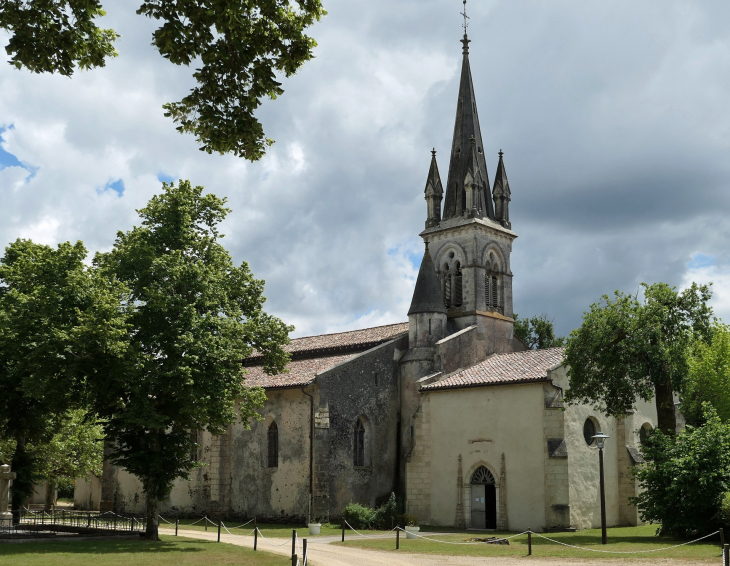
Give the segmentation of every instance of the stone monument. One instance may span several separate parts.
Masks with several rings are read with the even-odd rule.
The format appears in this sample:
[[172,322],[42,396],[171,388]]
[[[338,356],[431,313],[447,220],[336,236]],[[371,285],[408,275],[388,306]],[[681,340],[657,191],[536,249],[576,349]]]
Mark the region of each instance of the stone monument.
[[16,473],[11,473],[9,465],[2,465],[0,468],[0,527],[5,526],[9,526],[12,522],[12,514],[8,512],[9,492],[9,482],[16,478]]

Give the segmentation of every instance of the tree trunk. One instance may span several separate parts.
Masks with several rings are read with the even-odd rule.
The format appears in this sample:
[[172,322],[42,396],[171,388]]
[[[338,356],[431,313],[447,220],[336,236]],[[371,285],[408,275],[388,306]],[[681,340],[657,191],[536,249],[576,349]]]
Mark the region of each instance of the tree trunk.
[[655,385],[655,400],[657,411],[658,428],[664,433],[668,435],[672,435],[676,434],[676,425],[677,425],[673,390],[668,378],[661,383]]
[[146,483],[146,531],[143,538],[155,541],[159,541],[158,524],[159,526],[158,509],[158,501],[156,495],[156,483],[153,475],[148,475]]
[[56,488],[56,481],[54,480],[48,479],[46,483],[45,500],[45,504],[44,509],[48,512],[52,510],[55,506],[56,500],[55,496]]

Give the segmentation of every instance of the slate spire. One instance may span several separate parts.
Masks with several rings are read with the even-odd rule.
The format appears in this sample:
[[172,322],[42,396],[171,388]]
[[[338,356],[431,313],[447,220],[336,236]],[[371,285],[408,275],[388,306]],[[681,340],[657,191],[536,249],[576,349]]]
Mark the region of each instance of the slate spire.
[[425,188],[424,192],[427,203],[427,215],[426,228],[437,227],[441,219],[441,203],[443,196],[443,188],[436,160],[436,152],[434,148],[432,151],[432,158]]
[[[451,152],[443,215],[443,220],[466,215],[473,215],[475,209],[477,217],[495,218],[491,200],[488,195],[489,181],[478,116],[469,59],[469,45],[470,41],[466,33],[461,41],[463,46],[463,57],[456,117]],[[474,158],[476,162],[476,167],[483,184],[475,187],[475,204],[467,209],[467,169]],[[472,157],[472,139],[475,155]],[[472,174],[472,181],[476,175]]]
[[446,314],[447,310],[445,306],[438,277],[437,277],[434,264],[428,249],[428,242],[426,242],[426,248],[417,279],[411,305],[407,315],[422,313],[441,313]]
[[495,218],[504,228],[511,229],[511,223],[509,219],[509,203],[511,199],[511,192],[503,160],[504,153],[500,149],[499,156],[499,160],[492,194],[495,208]]

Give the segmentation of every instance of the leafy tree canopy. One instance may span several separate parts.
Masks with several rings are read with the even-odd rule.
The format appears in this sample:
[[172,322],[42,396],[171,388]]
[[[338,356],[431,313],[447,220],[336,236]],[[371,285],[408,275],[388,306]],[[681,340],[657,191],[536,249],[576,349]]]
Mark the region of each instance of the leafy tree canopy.
[[689,355],[689,370],[682,397],[681,409],[688,423],[697,425],[703,422],[703,402],[710,402],[723,422],[730,422],[730,327],[720,323],[713,326],[710,343],[699,341]]
[[[53,418],[53,422],[49,424],[48,430],[52,432],[47,439],[26,444],[25,450],[33,458],[33,477],[37,480],[44,480],[47,486],[46,501],[47,511],[52,504],[52,495],[58,485],[68,485],[77,478],[93,476],[101,476],[103,460],[103,441],[104,437],[103,426],[83,409],[68,410],[61,418]],[[0,442],[0,461],[11,461],[17,444],[14,440]]]
[[565,337],[556,337],[554,331],[553,322],[544,314],[530,318],[521,318],[516,314],[514,314],[514,334],[521,340],[531,349],[540,349],[563,346],[565,343]]
[[613,299],[606,295],[583,315],[583,325],[572,332],[567,342],[566,361],[569,365],[570,387],[566,395],[567,402],[595,403],[610,416],[623,416],[634,407],[637,397],[647,401],[656,397],[659,428],[670,435],[676,428],[674,393],[682,391],[688,369],[687,354],[690,347],[697,340],[705,341],[710,337],[713,310],[707,304],[712,294],[708,286],[695,284],[681,292],[663,283],[650,284],[642,284],[643,296],[627,295],[616,291]]
[[[303,32],[326,13],[319,0],[191,0],[175,2],[164,0],[144,0],[136,13],[162,21],[161,25],[153,34],[153,44],[163,57],[177,65],[200,65],[193,74],[198,85],[180,101],[165,104],[166,115],[178,124],[177,131],[194,134],[203,151],[234,154],[253,161],[261,158],[273,141],[265,137],[262,125],[254,115],[264,97],[274,99],[283,93],[277,74],[289,77],[312,57],[316,42]],[[105,13],[99,0],[0,0],[0,26],[12,34],[5,51],[11,56],[10,64],[36,72],[48,72],[71,76],[76,68],[87,69],[104,66],[107,59],[117,55],[113,43],[119,37],[113,29],[100,29],[95,22]]]
[[632,499],[639,509],[642,520],[661,524],[661,534],[684,537],[693,537],[711,533],[723,524],[721,512],[723,499],[730,486],[730,425],[721,421],[713,407],[707,402],[703,408],[705,425],[701,427],[689,426],[676,437],[666,435],[657,429],[642,448],[646,463],[635,471],[642,488],[640,495]]
[[38,471],[28,445],[48,442],[61,424],[67,410],[84,404],[83,385],[87,379],[106,375],[108,360],[122,354],[124,346],[120,339],[127,334],[124,319],[118,306],[124,289],[100,276],[82,263],[87,254],[83,244],[60,243],[57,248],[36,244],[27,240],[18,240],[6,248],[4,256],[0,260],[0,438],[13,441],[15,446],[11,465],[18,476],[13,485],[13,508],[18,509],[21,503],[29,496]]
[[127,357],[103,380],[94,381],[95,410],[107,421],[105,429],[115,447],[112,459],[142,480],[147,499],[147,537],[157,539],[157,501],[166,498],[176,478],[185,477],[195,465],[188,456],[195,444],[190,431],[206,430],[214,434],[222,433],[238,417],[245,425],[265,400],[263,389],[244,387],[242,361],[255,350],[262,355],[266,372],[283,371],[289,357],[282,349],[292,328],[264,312],[263,281],[254,278],[246,262],[235,268],[228,252],[222,247],[217,226],[229,212],[224,201],[183,180],[177,185],[164,183],[164,193],[155,197],[139,212],[143,224],[125,233],[119,232],[112,252],[97,255],[95,263],[102,272],[125,283],[131,292],[126,307],[131,328]]

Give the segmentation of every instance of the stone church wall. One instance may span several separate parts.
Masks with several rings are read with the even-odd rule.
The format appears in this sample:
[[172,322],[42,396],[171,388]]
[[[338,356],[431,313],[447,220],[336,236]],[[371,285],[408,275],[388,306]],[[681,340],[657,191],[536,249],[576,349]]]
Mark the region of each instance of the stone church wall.
[[[543,429],[544,397],[542,384],[526,384],[478,387],[436,391],[423,394],[429,399],[421,406],[426,408],[416,420],[416,445],[407,463],[408,511],[416,513],[424,524],[439,526],[453,526],[461,512],[467,527],[471,524],[471,476],[481,466],[485,466],[499,483],[504,458],[506,493],[500,493],[497,485],[497,506],[501,500],[507,513],[506,522],[511,530],[541,529],[545,523],[544,512],[534,513],[545,508],[543,446]],[[460,483],[462,500],[461,510],[457,509]],[[427,443],[430,436],[431,451],[419,442]],[[497,510],[498,525],[505,522]],[[462,476],[459,483],[460,456]],[[425,497],[430,497],[430,505]]]
[[[656,411],[653,403],[639,401],[631,418],[633,424],[606,416],[587,405],[567,405],[564,410],[564,436],[567,453],[569,489],[570,525],[579,529],[599,528],[601,523],[599,485],[599,459],[597,445],[587,445],[583,435],[583,427],[587,418],[594,417],[600,431],[610,436],[604,447],[604,470],[607,525],[612,526],[637,523],[636,509],[628,504],[628,496],[636,495],[638,487],[634,482],[626,483],[630,476],[629,466],[633,465],[626,456],[628,446],[638,447],[638,428],[647,421],[656,427]],[[555,384],[564,389],[568,388],[567,367],[561,366],[549,374]]]
[[[395,486],[397,463],[397,439],[399,399],[397,357],[399,341],[391,341],[361,354],[317,376],[319,390],[318,411],[327,411],[328,426],[318,425],[315,436],[315,483],[317,487],[315,517],[321,519],[338,517],[348,503],[355,502],[372,506],[388,496]],[[365,424],[365,465],[359,468],[354,465],[354,430],[358,418]]]

